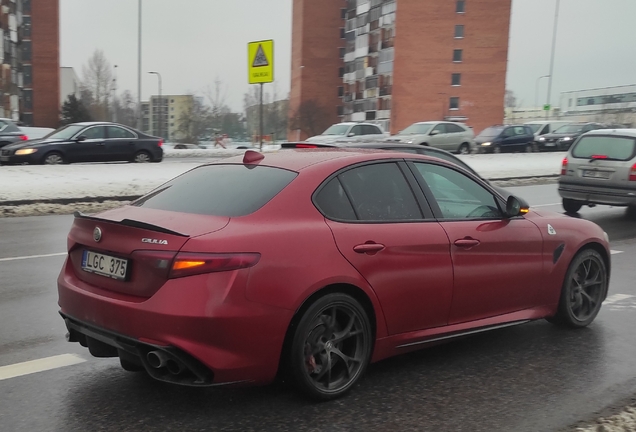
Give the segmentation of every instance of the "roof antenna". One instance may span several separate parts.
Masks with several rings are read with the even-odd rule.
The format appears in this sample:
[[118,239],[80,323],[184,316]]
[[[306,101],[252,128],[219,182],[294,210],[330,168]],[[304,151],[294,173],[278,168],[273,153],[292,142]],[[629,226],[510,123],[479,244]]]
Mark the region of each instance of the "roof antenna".
[[243,160],[244,165],[245,164],[255,164],[264,159],[265,156],[261,153],[251,150],[247,150],[245,153]]

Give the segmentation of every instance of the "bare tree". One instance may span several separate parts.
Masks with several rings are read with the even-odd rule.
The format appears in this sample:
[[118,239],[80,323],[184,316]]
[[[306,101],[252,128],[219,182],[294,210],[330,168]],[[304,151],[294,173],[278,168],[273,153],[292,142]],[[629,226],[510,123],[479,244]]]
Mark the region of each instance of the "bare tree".
[[187,143],[197,144],[200,137],[210,130],[212,119],[212,115],[209,107],[205,106],[198,98],[194,97],[192,103],[179,117],[177,131],[179,141]]
[[87,64],[83,66],[83,80],[82,87],[92,95],[92,103],[89,107],[90,112],[96,120],[108,120],[108,102],[113,86],[113,73],[111,65],[106,58],[102,50],[95,50],[93,54],[89,59]]
[[311,99],[303,102],[292,114],[289,120],[289,126],[291,130],[299,130],[310,136],[318,135],[323,132],[326,128],[330,126],[330,120],[326,109],[315,100]]
[[506,108],[515,108],[518,106],[517,103],[517,98],[512,90],[506,90],[505,92],[504,105]]

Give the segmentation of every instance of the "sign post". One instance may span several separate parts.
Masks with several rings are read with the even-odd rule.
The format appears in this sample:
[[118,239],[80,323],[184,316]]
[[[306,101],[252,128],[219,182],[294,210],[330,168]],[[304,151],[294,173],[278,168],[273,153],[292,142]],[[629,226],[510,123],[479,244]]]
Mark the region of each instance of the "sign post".
[[259,131],[259,146],[262,151],[263,139],[263,85],[274,81],[274,40],[264,40],[248,43],[248,80],[249,84],[260,84]]

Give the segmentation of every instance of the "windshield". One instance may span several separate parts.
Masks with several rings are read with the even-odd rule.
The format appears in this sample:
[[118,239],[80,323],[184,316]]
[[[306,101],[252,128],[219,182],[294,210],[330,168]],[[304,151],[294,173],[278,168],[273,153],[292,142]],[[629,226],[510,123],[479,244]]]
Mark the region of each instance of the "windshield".
[[86,126],[74,125],[70,125],[63,127],[46,136],[47,139],[69,139],[84,128]]
[[636,140],[632,138],[601,136],[583,136],[575,146],[572,152],[573,157],[580,158],[590,159],[594,156],[599,156],[606,159],[625,161],[632,159],[634,156]]
[[505,128],[501,127],[489,127],[482,131],[478,136],[479,137],[495,137],[499,135],[502,131]]
[[262,166],[228,165],[206,165],[194,169],[170,181],[154,191],[134,202],[134,206],[184,213],[235,217],[248,215],[262,207],[290,183],[297,176],[295,172],[277,168]]
[[417,123],[410,126],[403,130],[400,134],[403,135],[426,134],[429,133],[429,132],[434,125],[430,124],[417,124]]
[[531,129],[533,134],[537,132],[543,125],[541,124],[526,124],[526,126],[527,126]]
[[582,128],[583,130],[583,125],[577,124],[571,124],[569,125],[565,125],[557,129],[554,133],[560,134],[575,133],[581,132]]
[[330,127],[321,135],[345,135],[348,130],[350,126],[348,125],[341,125],[337,124]]

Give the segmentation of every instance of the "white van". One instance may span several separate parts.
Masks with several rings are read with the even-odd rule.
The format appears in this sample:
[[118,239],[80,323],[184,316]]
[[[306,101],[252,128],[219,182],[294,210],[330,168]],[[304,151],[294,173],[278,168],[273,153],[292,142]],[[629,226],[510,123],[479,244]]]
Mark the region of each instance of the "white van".
[[572,123],[573,122],[563,121],[548,120],[544,121],[531,121],[524,124],[528,126],[532,129],[536,141],[539,136],[554,132],[555,130],[564,125]]

